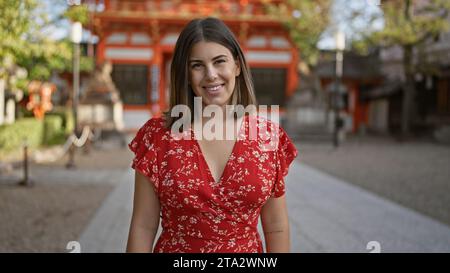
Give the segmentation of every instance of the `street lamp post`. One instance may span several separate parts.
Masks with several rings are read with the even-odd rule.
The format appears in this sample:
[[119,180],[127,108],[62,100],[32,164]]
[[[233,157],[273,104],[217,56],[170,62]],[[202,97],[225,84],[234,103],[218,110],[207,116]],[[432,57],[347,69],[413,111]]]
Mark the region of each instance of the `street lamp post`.
[[[70,37],[73,44],[73,89],[72,106],[72,110],[74,125],[73,132],[77,137],[79,132],[78,127],[77,111],[79,92],[79,74],[80,52],[80,47],[79,45],[81,41],[82,37],[82,26],[80,22],[73,22],[71,29],[71,33]],[[65,167],[70,168],[74,168],[75,164],[74,160],[75,148],[74,144],[72,144],[69,151],[69,160]]]
[[333,141],[334,147],[339,147],[339,131],[342,124],[339,113],[340,109],[340,102],[341,98],[340,89],[342,80],[343,70],[343,52],[345,48],[345,33],[340,30],[338,30],[335,35],[336,49],[336,63],[335,72],[336,70],[335,77],[335,89],[333,101],[334,103],[334,124]]

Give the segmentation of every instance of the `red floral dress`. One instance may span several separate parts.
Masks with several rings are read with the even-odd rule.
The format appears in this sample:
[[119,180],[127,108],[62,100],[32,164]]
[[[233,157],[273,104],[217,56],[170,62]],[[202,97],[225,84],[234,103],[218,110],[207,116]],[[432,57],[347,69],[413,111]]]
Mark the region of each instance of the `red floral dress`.
[[[153,118],[146,122],[129,145],[135,156],[131,167],[149,178],[159,198],[161,209],[162,232],[154,248],[154,252],[194,252],[198,253],[223,252],[263,252],[262,243],[257,228],[261,208],[270,197],[280,197],[285,193],[284,176],[287,176],[289,166],[297,155],[297,150],[283,129],[275,123],[258,116],[244,116],[238,137],[218,183],[214,180],[192,129],[186,130],[184,134],[190,134],[190,139],[176,139],[170,130],[165,128],[163,118]],[[267,129],[258,131],[258,137],[251,137],[249,130],[254,125]]]

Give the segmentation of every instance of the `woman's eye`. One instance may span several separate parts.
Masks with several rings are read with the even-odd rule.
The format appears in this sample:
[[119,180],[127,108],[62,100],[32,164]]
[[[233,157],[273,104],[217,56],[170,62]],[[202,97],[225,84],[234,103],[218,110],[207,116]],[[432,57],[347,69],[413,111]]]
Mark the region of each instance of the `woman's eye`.
[[195,69],[201,67],[201,64],[197,64],[199,63],[191,65],[191,68]]
[[220,59],[215,62],[219,64],[221,63],[224,63],[226,61],[222,59]]

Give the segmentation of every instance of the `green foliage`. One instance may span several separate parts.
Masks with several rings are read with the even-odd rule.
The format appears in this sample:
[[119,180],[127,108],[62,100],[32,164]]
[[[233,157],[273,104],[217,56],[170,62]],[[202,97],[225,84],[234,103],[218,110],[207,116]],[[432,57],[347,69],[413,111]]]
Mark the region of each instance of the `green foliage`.
[[[45,81],[49,79],[52,71],[57,71],[61,72],[66,71],[72,71],[73,61],[73,47],[70,41],[66,39],[56,42],[47,41],[47,45],[44,50],[41,45],[30,44],[30,48],[36,46],[32,52],[18,56],[17,61],[19,65],[25,68],[29,71],[29,80],[38,80]],[[94,70],[94,60],[90,57],[82,56],[80,59],[80,71],[84,71],[88,72]]]
[[63,120],[61,116],[53,115],[49,115],[45,117],[44,122],[44,129],[43,144],[48,145],[63,144],[66,136],[62,124],[63,124]]
[[267,4],[267,9],[270,14],[282,21],[289,31],[291,37],[296,46],[300,51],[301,60],[310,66],[315,66],[317,63],[319,55],[319,49],[317,48],[317,44],[330,21],[329,12],[332,4],[330,0],[286,0],[288,1],[283,1],[277,5],[271,4]]
[[57,116],[61,118],[62,122],[62,127],[64,128],[64,132],[67,136],[68,135],[73,132],[74,126],[74,120],[73,113],[71,109],[67,107],[63,107],[59,106],[60,107],[55,107],[52,111],[46,114],[46,118],[48,116]]
[[[49,38],[48,31],[48,26],[56,26],[57,22],[49,20],[48,15],[43,7],[44,3],[40,1],[32,0],[0,0],[0,77],[5,78],[9,89],[14,90],[20,89],[26,92],[26,86],[29,80],[47,81],[50,77],[53,71],[72,71],[72,66],[73,52],[71,43],[68,39],[60,40],[56,40]],[[70,7],[68,10],[59,16],[57,20],[64,20],[68,18],[86,23],[88,19],[88,11],[85,5]],[[3,67],[15,66],[25,68],[27,72],[24,80],[10,79],[15,77],[12,73]],[[94,66],[94,59],[83,56],[80,61],[80,71],[92,71]],[[15,65],[5,65],[11,62]]]
[[94,71],[95,65],[95,61],[93,57],[83,56],[80,59],[80,71],[85,72],[90,72]]
[[50,145],[63,144],[66,140],[67,136],[72,132],[73,126],[73,118],[69,111],[57,112],[45,116],[44,120],[38,120],[33,117],[28,117],[18,120],[14,123],[0,126],[0,150],[2,156],[10,152],[21,149],[26,140],[26,142],[30,148],[36,148],[45,145]]
[[73,112],[69,109],[67,109],[64,113],[64,122],[65,134],[68,135],[73,132],[73,131],[75,128],[75,122]]
[[23,37],[28,32],[31,27],[32,20],[32,12],[37,6],[37,2],[34,0],[23,0],[19,1],[11,0],[0,0],[0,39],[1,43],[0,50],[0,60],[4,60],[6,56],[14,56],[23,51],[26,46]]
[[25,118],[20,120],[19,120],[12,124],[8,125],[4,125],[0,126],[0,150],[4,153],[12,151],[16,149],[20,149],[25,141],[31,149],[39,146],[42,144],[44,133],[44,126],[43,122],[38,120],[34,118]]
[[440,34],[449,30],[448,13],[450,9],[450,1],[446,0],[431,0],[422,2],[410,0],[394,0],[390,1],[383,1],[381,7],[383,11],[382,17],[384,21],[384,29],[370,33],[361,33],[362,39],[355,41],[353,45],[356,49],[364,52],[369,48],[375,46],[389,47],[394,45],[401,46],[416,46],[427,41],[428,39],[436,37]]
[[[84,56],[80,56],[80,71],[83,72],[90,72],[94,70],[95,66],[95,61],[93,57]],[[67,63],[67,68],[66,66],[65,71],[72,71],[73,69],[73,62],[71,61]]]
[[81,23],[82,25],[86,25],[89,21],[89,13],[88,6],[86,5],[75,5],[67,9],[63,16],[69,19],[73,22],[77,21]]

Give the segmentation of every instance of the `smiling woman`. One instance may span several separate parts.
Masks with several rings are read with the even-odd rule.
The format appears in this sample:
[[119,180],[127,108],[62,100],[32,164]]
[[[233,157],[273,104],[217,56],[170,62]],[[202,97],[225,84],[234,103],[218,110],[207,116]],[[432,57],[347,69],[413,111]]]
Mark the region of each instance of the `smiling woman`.
[[189,63],[189,72],[190,84],[196,96],[204,98],[203,103],[207,105],[214,104],[220,106],[225,106],[229,101],[234,91],[236,79],[240,73],[240,67],[238,62],[233,57],[230,51],[225,47],[217,43],[201,41],[195,44],[191,51]]
[[[136,170],[134,205],[127,250],[133,252],[263,252],[262,242],[256,226],[261,215],[267,252],[288,252],[290,244],[288,219],[284,195],[285,191],[284,178],[287,174],[289,166],[297,155],[297,150],[283,129],[276,123],[252,113],[247,115],[230,111],[228,106],[256,106],[251,76],[243,53],[234,35],[222,21],[214,18],[192,20],[182,31],[177,41],[171,68],[171,89],[170,108],[163,118],[152,118],[141,128],[129,146],[135,154],[132,167]],[[172,109],[181,105],[192,111],[187,116],[196,128],[196,124],[194,103],[199,97],[206,108],[213,106],[223,111],[222,120],[214,125],[217,130],[230,125],[238,128],[231,139],[218,138],[205,140],[190,128],[183,129],[189,138],[176,139],[171,127],[183,117],[171,117]],[[161,216],[163,230],[153,249],[153,245]],[[266,128],[258,132],[256,138],[248,139],[252,128]],[[201,124],[207,125],[213,117],[202,114]]]
[[[164,113],[166,128],[171,128],[176,118],[171,116],[171,109],[179,104],[188,106],[191,113],[194,113],[194,96],[201,96],[207,106],[210,100],[221,107],[227,104],[248,106],[257,104],[251,74],[242,50],[230,29],[220,20],[213,18],[207,18],[202,20],[192,20],[182,31],[176,43],[170,73],[170,106],[168,111]],[[194,116],[191,116],[193,123]]]

